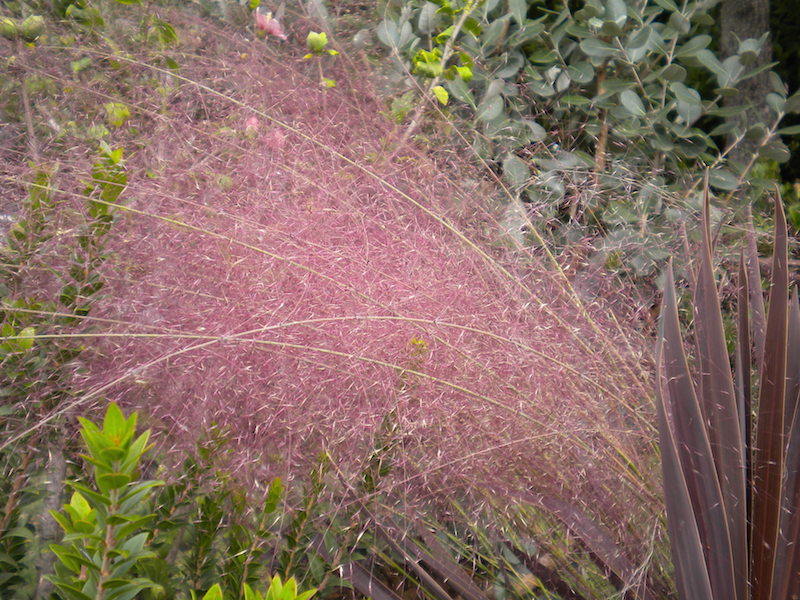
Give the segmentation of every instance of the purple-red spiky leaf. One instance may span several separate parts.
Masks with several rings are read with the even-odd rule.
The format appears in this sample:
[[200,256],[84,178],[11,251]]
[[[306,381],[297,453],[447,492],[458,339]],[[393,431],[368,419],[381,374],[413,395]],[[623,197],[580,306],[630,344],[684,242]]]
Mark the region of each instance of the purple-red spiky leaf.
[[795,413],[789,432],[788,447],[786,458],[786,468],[783,491],[778,543],[776,554],[772,595],[772,600],[793,600],[800,597],[800,414]]
[[784,440],[784,400],[786,381],[786,369],[788,326],[788,276],[787,229],[781,200],[779,195],[776,199],[775,224],[775,240],[766,334],[764,361],[761,377],[753,474],[753,506],[751,539],[752,549],[752,592],[754,600],[766,600],[770,598],[778,537],[781,503],[781,490],[785,449]]
[[746,234],[745,238],[746,244],[744,249],[745,259],[745,268],[747,275],[750,301],[754,350],[758,372],[762,370],[766,328],[766,312],[762,290],[757,243],[755,228],[753,224],[751,208],[747,204],[746,211]]
[[657,408],[669,532],[679,589],[684,599],[707,598],[736,598],[736,588],[730,539],[721,493],[708,437],[683,348],[674,289],[674,279],[670,265],[667,270],[661,315],[660,332],[656,352],[657,380]]
[[[751,482],[752,460],[752,382],[751,369],[752,361],[749,312],[750,312],[749,293],[749,288],[745,265],[744,253],[740,253],[737,302],[737,333],[735,362],[737,405],[739,414],[740,430],[743,442],[745,473],[745,482]],[[746,514],[749,515],[752,506],[751,487],[747,485],[746,492]]]
[[710,204],[708,182],[704,184],[703,239],[695,295],[695,337],[700,361],[699,390],[700,408],[705,419],[712,453],[723,501],[725,515],[730,541],[736,591],[734,598],[745,600],[748,568],[745,477],[741,428],[718,294],[713,270],[712,247],[710,227]]
[[787,362],[784,415],[784,429],[788,439],[789,431],[800,400],[800,299],[795,288],[790,304],[788,318],[787,351]]

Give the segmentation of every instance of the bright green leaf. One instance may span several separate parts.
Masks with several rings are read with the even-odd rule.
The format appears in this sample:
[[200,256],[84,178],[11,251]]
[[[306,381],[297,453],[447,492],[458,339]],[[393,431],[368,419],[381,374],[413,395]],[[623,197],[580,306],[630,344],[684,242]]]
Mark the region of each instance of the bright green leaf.
[[446,89],[442,85],[437,85],[432,88],[433,93],[439,102],[441,104],[446,106],[449,101],[449,95]]
[[307,46],[313,53],[318,54],[323,52],[328,43],[328,39],[325,32],[318,32],[310,31],[307,36],[306,42]]

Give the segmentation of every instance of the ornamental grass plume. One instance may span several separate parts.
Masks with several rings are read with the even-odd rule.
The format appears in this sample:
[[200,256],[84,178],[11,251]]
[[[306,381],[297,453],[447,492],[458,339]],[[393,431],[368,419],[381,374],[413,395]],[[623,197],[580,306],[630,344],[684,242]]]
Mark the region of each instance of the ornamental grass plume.
[[[599,273],[582,300],[542,249],[523,250],[500,233],[501,199],[491,197],[492,187],[455,151],[424,152],[409,146],[394,150],[395,162],[382,159],[397,135],[361,76],[348,73],[346,60],[332,66],[339,85],[334,93],[320,90],[302,62],[247,45],[204,23],[189,42],[199,51],[176,72],[158,72],[170,81],[166,117],[161,100],[141,91],[134,99],[139,131],[131,146],[124,213],[114,226],[113,256],[107,264],[107,301],[93,313],[98,338],[75,385],[87,390],[76,405],[107,397],[145,415],[177,452],[192,448],[200,435],[215,426],[226,430],[237,460],[231,467],[251,482],[277,475],[290,479],[308,472],[322,450],[332,456],[342,481],[358,481],[391,419],[392,470],[380,481],[380,491],[410,504],[469,498],[511,513],[519,497],[501,490],[533,491],[550,506],[571,506],[561,514],[590,514],[619,545],[617,551],[632,566],[622,577],[646,577],[653,541],[661,537],[651,400],[646,382],[650,358],[612,284]],[[255,116],[262,124],[255,136],[247,136],[242,125]],[[128,60],[124,67],[146,80],[148,67]],[[187,17],[176,12],[170,19],[177,25]]]

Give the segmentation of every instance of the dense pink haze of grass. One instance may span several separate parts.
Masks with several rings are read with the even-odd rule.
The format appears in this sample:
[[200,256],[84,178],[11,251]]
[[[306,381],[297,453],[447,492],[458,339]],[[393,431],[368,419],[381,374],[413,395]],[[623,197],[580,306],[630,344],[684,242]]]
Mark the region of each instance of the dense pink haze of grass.
[[[194,41],[199,58],[181,58],[181,75],[234,98],[240,105],[184,81],[156,74],[170,90],[164,102],[150,87],[138,91],[132,121],[140,133],[125,144],[130,180],[124,204],[137,212],[119,212],[107,272],[109,294],[94,314],[122,324],[93,326],[98,333],[160,334],[155,337],[120,336],[103,338],[89,356],[80,386],[143,411],[145,422],[159,430],[168,447],[185,450],[214,425],[227,426],[238,469],[254,478],[304,476],[323,448],[347,477],[359,474],[388,414],[396,415],[396,468],[388,483],[425,494],[480,486],[521,485],[569,499],[594,512],[602,502],[605,521],[620,529],[651,502],[650,477],[626,483],[625,454],[644,474],[649,470],[651,401],[643,374],[647,355],[631,321],[616,325],[611,312],[623,305],[598,275],[595,303],[580,310],[541,250],[522,251],[503,241],[497,223],[498,200],[487,173],[468,167],[465,150],[403,148],[389,159],[388,150],[401,132],[380,114],[384,107],[369,90],[359,58],[325,60],[323,73],[339,82],[334,90],[319,88],[317,64],[301,60],[305,30],[297,23],[287,45],[242,41],[241,36],[189,23],[181,31],[184,41]],[[482,255],[447,228],[441,218],[462,233],[487,255]],[[330,152],[330,148],[381,177],[384,183]],[[390,184],[408,194],[419,206],[390,188]],[[282,128],[264,114],[297,130]]]

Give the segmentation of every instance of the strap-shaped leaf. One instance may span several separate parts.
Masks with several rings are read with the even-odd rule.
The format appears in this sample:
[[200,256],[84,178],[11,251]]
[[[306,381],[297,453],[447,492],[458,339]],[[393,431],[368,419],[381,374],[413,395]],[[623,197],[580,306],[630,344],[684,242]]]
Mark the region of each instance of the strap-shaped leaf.
[[[752,479],[752,379],[751,374],[752,356],[751,349],[749,288],[745,265],[744,253],[740,253],[740,257],[738,278],[739,284],[737,299],[737,332],[735,364],[736,380],[737,408],[739,413],[740,431],[743,442],[745,473],[745,481],[749,483]],[[746,514],[751,515],[752,502],[751,487],[747,485],[746,492]],[[749,528],[748,530],[748,548],[749,546]]]
[[758,372],[762,370],[765,340],[766,324],[765,308],[761,285],[761,278],[758,255],[756,235],[749,203],[746,208],[747,222],[746,226],[745,267],[749,289],[752,318],[753,341],[755,346],[755,354]]
[[713,270],[712,247],[710,225],[710,202],[707,175],[704,187],[703,237],[695,296],[695,336],[700,362],[699,376],[700,382],[699,391],[701,411],[706,421],[710,444],[722,496],[730,540],[736,588],[735,595],[728,598],[744,600],[746,596],[746,586],[748,567],[745,478],[743,459],[743,442],[719,299]]
[[[674,279],[670,265],[667,271],[661,315],[660,332],[656,355],[658,371],[657,383],[660,435],[669,531],[673,546],[673,558],[687,599],[711,597],[706,585],[707,578],[714,598],[736,599],[737,588],[728,526],[715,465],[700,406],[693,384],[683,348],[674,289]],[[738,428],[735,435],[738,440]]]
[[786,470],[784,483],[778,545],[776,552],[772,600],[793,600],[800,597],[800,412],[795,412],[789,432],[788,447],[786,458]]
[[764,363],[761,375],[756,441],[753,472],[753,507],[751,540],[752,546],[752,591],[754,600],[768,600],[771,593],[781,507],[781,488],[784,459],[784,402],[786,370],[788,323],[788,275],[787,230],[781,197],[776,197],[775,224],[775,240],[765,344]]
[[800,400],[800,301],[797,290],[795,288],[790,304],[788,317],[787,362],[784,419],[784,429],[788,439],[789,431]]

